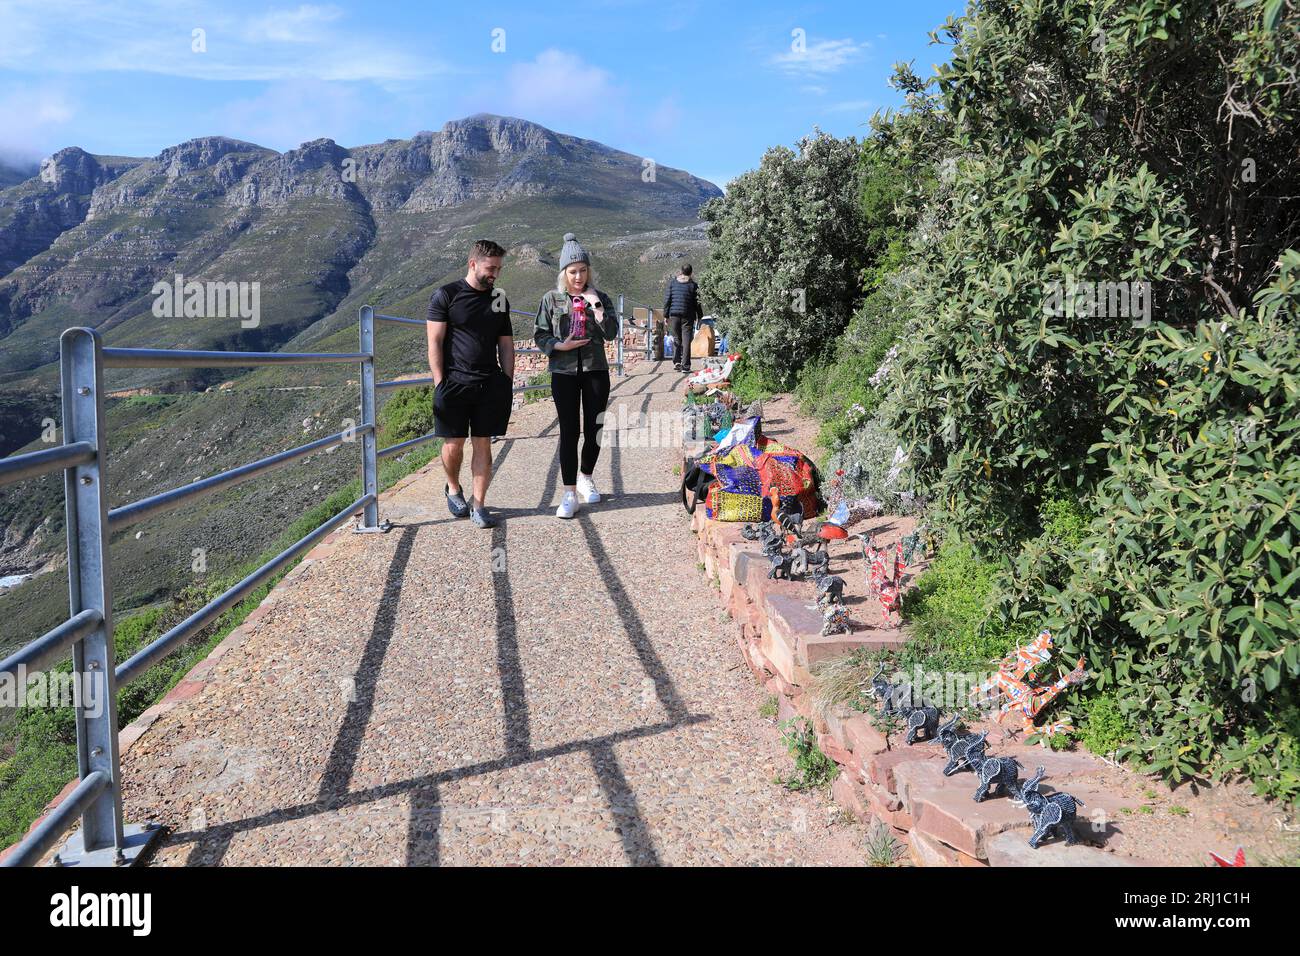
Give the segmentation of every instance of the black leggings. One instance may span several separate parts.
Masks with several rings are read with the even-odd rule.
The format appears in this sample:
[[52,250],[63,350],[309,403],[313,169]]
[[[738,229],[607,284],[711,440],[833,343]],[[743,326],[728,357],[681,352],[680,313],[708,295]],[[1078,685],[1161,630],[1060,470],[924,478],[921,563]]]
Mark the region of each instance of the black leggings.
[[576,485],[578,468],[579,406],[581,401],[583,443],[581,456],[582,472],[588,476],[592,474],[599,455],[598,431],[601,427],[598,417],[606,410],[611,386],[608,369],[582,371],[575,374],[552,373],[551,388],[560,427],[560,459],[562,482],[565,486]]

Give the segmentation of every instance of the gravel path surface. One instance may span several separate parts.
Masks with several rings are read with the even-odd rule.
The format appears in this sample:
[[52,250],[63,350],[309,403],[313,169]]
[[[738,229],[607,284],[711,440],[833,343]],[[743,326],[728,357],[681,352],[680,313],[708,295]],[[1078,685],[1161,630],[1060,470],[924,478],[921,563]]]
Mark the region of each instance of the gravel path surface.
[[[247,640],[219,658],[203,691],[161,716],[123,758],[127,818],[157,820],[169,828],[154,865],[431,864],[860,864],[863,833],[828,810],[828,796],[790,793],[771,781],[790,768],[772,723],[757,714],[766,694],[749,679],[716,595],[696,567],[695,545],[677,495],[679,447],[605,447],[594,478],[607,499],[568,522],[554,518],[559,486],[554,408],[548,400],[516,410],[508,438],[495,446],[497,468],[488,503],[505,520],[487,532],[447,515],[437,464],[381,501],[381,515],[395,523],[389,535],[340,534],[326,557],[309,564],[248,629]],[[683,378],[665,363],[645,363],[615,386],[609,418],[678,411]]]

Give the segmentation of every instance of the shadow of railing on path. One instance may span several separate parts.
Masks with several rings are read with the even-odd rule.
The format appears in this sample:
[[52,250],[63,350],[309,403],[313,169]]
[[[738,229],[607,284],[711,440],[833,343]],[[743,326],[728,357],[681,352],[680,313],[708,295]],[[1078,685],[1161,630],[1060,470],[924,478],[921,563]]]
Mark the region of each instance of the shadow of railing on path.
[[[614,746],[709,720],[709,714],[690,714],[651,641],[644,624],[588,514],[578,516],[590,554],[599,568],[625,634],[669,719],[614,733],[539,749],[533,749],[512,585],[508,571],[493,572],[493,592],[496,610],[497,668],[504,714],[504,755],[499,758],[356,791],[348,790],[374,703],[378,678],[395,630],[396,612],[418,529],[455,519],[394,524],[400,535],[357,675],[356,699],[349,706],[333,745],[316,800],[196,831],[169,834],[169,844],[194,843],[187,862],[198,865],[221,863],[237,834],[410,794],[404,861],[409,865],[438,865],[442,859],[441,836],[444,812],[439,789],[449,783],[582,752],[586,753],[603,793],[628,862],[633,865],[658,865],[661,861],[637,799],[617,757]],[[602,503],[602,510],[653,506],[678,500],[674,492],[621,495]],[[507,543],[506,523],[494,527],[491,542],[494,554]],[[493,508],[499,516],[539,514],[537,509]],[[508,439],[496,456],[494,472],[499,470],[514,444]],[[622,459],[612,458],[617,487],[622,488]],[[552,463],[550,485],[558,474],[558,458]]]

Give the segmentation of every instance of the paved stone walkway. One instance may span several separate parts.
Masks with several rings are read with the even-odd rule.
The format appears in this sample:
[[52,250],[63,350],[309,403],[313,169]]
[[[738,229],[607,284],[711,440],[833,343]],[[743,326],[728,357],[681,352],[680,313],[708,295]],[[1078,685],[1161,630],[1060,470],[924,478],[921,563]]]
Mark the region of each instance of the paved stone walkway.
[[[765,696],[743,668],[731,624],[697,566],[694,543],[676,493],[679,448],[606,447],[595,476],[607,499],[568,523],[552,516],[558,497],[557,427],[549,400],[517,410],[507,439],[496,445],[496,475],[488,501],[504,521],[490,532],[450,518],[442,500],[442,470],[435,464],[381,501],[381,515],[395,523],[389,535],[340,534],[246,627],[247,637],[215,661],[201,691],[161,715],[123,758],[127,819],[162,821],[169,829],[154,864],[852,864],[862,862],[862,829],[830,820],[825,795],[791,794],[771,781],[790,766],[758,708]],[[665,363],[645,364],[615,385],[610,416],[677,411],[683,379]]]

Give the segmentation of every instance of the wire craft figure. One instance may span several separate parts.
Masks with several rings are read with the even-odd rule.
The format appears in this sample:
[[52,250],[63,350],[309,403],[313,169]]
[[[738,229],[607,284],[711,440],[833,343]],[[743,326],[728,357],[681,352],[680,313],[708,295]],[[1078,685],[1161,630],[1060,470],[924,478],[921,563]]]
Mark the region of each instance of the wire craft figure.
[[1079,807],[1085,806],[1083,801],[1067,793],[1057,792],[1044,796],[1038,790],[1045,773],[1044,767],[1039,766],[1032,777],[1021,785],[1018,792],[1019,800],[1028,812],[1035,829],[1028,841],[1030,847],[1037,849],[1041,841],[1048,836],[1058,836],[1063,838],[1066,845],[1074,845],[1078,840],[1073,824]]
[[894,548],[892,567],[888,567],[888,549],[878,549],[871,543],[869,535],[859,535],[869,593],[878,595],[886,625],[896,625],[901,622],[900,608],[901,604],[901,584],[905,568],[902,540]]
[[1038,733],[1049,736],[1073,729],[1066,719],[1039,726],[1034,723],[1039,713],[1061,693],[1085,680],[1084,658],[1080,658],[1073,670],[1054,682],[1044,685],[1034,678],[1034,670],[1053,656],[1051,631],[1044,629],[1032,642],[1010,654],[1002,661],[996,674],[974,690],[976,706],[995,706],[999,698],[1003,699],[994,718],[1000,723],[1012,715],[1017,716],[1026,734]]

